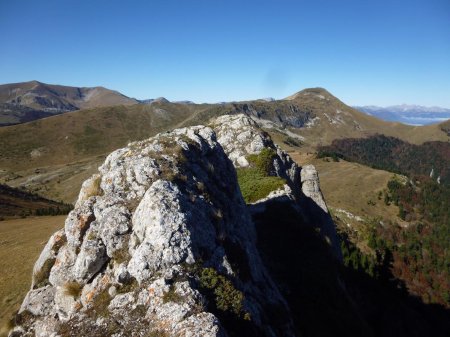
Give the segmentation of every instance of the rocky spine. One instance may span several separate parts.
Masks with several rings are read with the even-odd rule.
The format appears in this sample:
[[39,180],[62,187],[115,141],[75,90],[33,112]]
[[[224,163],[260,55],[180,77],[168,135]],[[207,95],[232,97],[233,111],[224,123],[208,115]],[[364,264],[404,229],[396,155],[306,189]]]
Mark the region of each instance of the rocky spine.
[[[304,198],[309,198],[323,209],[324,202],[316,199],[322,196],[303,193],[300,178],[306,184],[300,169],[251,119],[243,115],[221,117],[212,123],[213,129],[203,126],[179,129],[131,144],[110,154],[97,173],[83,184],[75,208],[68,216],[64,227],[50,238],[34,267],[32,286],[23,303],[10,336],[142,336],[151,334],[163,336],[295,336],[292,320],[287,305],[262,263],[255,244],[256,236],[249,209],[242,198],[233,165],[243,167],[249,164],[246,157],[268,147],[275,151],[273,174],[286,179],[285,187],[268,198],[285,197],[301,209]],[[332,223],[326,223],[328,235],[335,230]]]

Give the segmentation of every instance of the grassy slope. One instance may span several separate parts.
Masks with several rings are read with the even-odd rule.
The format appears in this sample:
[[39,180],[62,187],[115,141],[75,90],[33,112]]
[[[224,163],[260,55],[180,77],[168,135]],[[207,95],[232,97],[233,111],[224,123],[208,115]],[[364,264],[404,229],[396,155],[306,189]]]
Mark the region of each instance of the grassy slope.
[[55,208],[64,206],[54,201],[43,198],[37,195],[34,195],[27,192],[16,189],[0,184],[0,217],[5,217],[18,216],[22,214],[26,214],[30,211],[33,212],[39,209]]
[[[328,206],[333,214],[340,220],[337,223],[338,227],[348,233],[361,250],[368,252],[367,243],[363,238],[365,238],[368,230],[368,223],[375,219],[381,219],[397,223],[401,225],[406,225],[406,223],[398,217],[399,210],[397,206],[393,205],[386,206],[383,199],[378,200],[378,192],[386,189],[387,183],[394,175],[393,173],[381,170],[377,170],[363,165],[342,160],[338,162],[328,161],[324,159],[316,159],[314,154],[309,154],[291,151],[289,154],[299,165],[312,164],[317,168],[319,175],[321,189]],[[348,216],[343,212],[338,210],[344,210],[356,216],[362,217],[363,222]]]
[[[32,270],[33,266],[50,235],[59,229],[63,227],[66,216],[56,216],[54,217],[32,217],[23,219],[19,219],[0,221],[0,269],[3,271],[0,276],[0,328],[3,327],[7,320],[14,311],[18,309],[23,298],[30,287]],[[0,330],[0,335],[1,337],[6,331]]]
[[161,132],[183,125],[198,110],[202,110],[203,106],[189,106],[177,104],[166,104],[122,106],[82,110],[19,125],[0,128],[0,181],[12,186],[24,186],[47,197],[68,202],[73,202],[79,190],[82,181],[94,173],[107,154],[116,149],[125,146],[128,142],[147,138]]
[[[398,209],[397,207],[386,206],[383,201],[377,199],[378,192],[386,188],[386,184],[394,175],[393,173],[381,170],[377,170],[363,165],[342,160],[338,162],[328,161],[324,159],[316,159],[314,155],[304,155],[297,153],[290,153],[291,157],[299,164],[312,164],[318,169],[321,188],[328,205],[333,208],[342,208],[358,215],[365,214],[371,217],[383,216],[397,217]],[[377,205],[371,206],[366,203],[370,200],[374,201]]]
[[170,111],[164,110],[164,106],[134,105],[130,106],[120,106],[82,110],[48,118],[20,125],[0,128],[0,164],[2,168],[19,169],[74,162],[90,157],[108,153],[115,149],[125,145],[130,141],[143,139],[170,128],[190,116],[192,112],[182,107],[172,106]]
[[[104,154],[125,145],[130,141],[149,137],[159,132],[185,125],[207,123],[210,118],[221,114],[245,111],[244,103],[220,105],[189,105],[169,103],[158,103],[150,105],[142,105],[120,106],[82,110],[19,125],[0,128],[0,168],[13,170],[50,165],[69,163]],[[327,143],[335,138],[360,137],[373,133],[395,134],[399,138],[415,143],[419,143],[428,140],[447,140],[448,138],[438,125],[416,127],[382,121],[354,110],[328,94],[330,99],[320,99],[312,95],[301,96],[291,101],[252,102],[252,108],[261,111],[260,116],[274,120],[289,113],[289,107],[295,105],[302,117],[306,111],[311,111],[321,118],[313,127],[296,129],[295,131],[305,136],[307,143],[314,145]],[[340,118],[342,122],[337,124],[330,123],[325,114],[334,119]],[[360,129],[355,127],[354,121],[360,124]],[[247,111],[250,115],[255,112]],[[336,110],[340,111],[337,115]]]
[[37,193],[53,200],[60,200],[69,203],[74,203],[78,195],[82,183],[93,174],[97,172],[98,168],[105,159],[104,154],[97,157],[91,157],[79,162],[41,167],[38,172],[33,168],[17,171],[20,175],[12,175],[7,173],[0,177],[9,185],[13,187],[23,187],[32,192]]

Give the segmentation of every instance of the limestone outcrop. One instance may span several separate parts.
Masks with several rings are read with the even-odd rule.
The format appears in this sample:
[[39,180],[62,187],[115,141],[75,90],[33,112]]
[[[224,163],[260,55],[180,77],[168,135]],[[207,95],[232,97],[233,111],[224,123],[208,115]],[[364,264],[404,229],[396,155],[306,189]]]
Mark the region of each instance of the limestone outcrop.
[[[339,261],[342,257],[339,240],[337,236],[335,225],[330,215],[320,188],[320,183],[317,171],[313,165],[307,165],[300,167],[291,159],[289,155],[273,142],[269,135],[261,129],[257,122],[243,114],[224,115],[211,122],[216,133],[218,141],[236,168],[248,167],[248,156],[260,153],[265,148],[273,149],[276,154],[273,159],[272,165],[273,169],[272,175],[283,178],[286,183],[284,187],[272,192],[266,197],[256,203],[263,205],[274,200],[291,202],[302,215],[305,221],[316,227],[322,236],[330,245],[333,253]],[[253,207],[252,210],[258,212],[263,211],[265,207]]]
[[326,213],[328,213],[328,209],[320,189],[320,185],[319,180],[318,173],[316,169],[313,165],[306,165],[302,167],[301,174],[301,185],[303,194],[307,197],[311,199]]
[[250,155],[259,153],[265,148],[272,149],[277,153],[273,160],[273,170],[272,174],[280,177],[284,179],[294,193],[298,195],[300,188],[300,169],[296,163],[290,158],[288,154],[276,145],[268,134],[262,130],[258,124],[252,119],[246,115],[241,114],[235,115],[224,115],[219,117],[212,121],[212,125],[217,135],[217,140],[222,146],[225,152],[233,163],[235,167],[247,167],[249,164],[247,158]]
[[[211,122],[211,127],[199,126],[173,130],[143,141],[133,143],[110,154],[97,173],[83,183],[75,208],[67,217],[64,228],[52,235],[34,266],[32,286],[21,307],[10,336],[115,336],[295,336],[295,331],[289,308],[262,262],[256,246],[257,235],[252,219],[253,212],[272,202],[288,202],[306,218],[318,215],[310,223],[318,227],[339,258],[338,244],[334,227],[321,194],[317,172],[311,165],[300,169],[251,118],[244,115],[222,116]],[[261,153],[265,149],[270,149],[272,154],[269,174],[283,179],[285,184],[251,206],[245,204],[237,181],[236,170],[250,166],[249,156]]]
[[75,209],[67,217],[64,228],[51,237],[34,267],[32,287],[25,299],[18,315],[17,324],[9,336],[184,336],[294,336],[293,324],[286,304],[262,263],[255,244],[255,229],[239,189],[234,168],[216,138],[214,131],[210,127],[197,126],[160,134],[147,140],[133,143],[110,154],[97,173],[83,184]]

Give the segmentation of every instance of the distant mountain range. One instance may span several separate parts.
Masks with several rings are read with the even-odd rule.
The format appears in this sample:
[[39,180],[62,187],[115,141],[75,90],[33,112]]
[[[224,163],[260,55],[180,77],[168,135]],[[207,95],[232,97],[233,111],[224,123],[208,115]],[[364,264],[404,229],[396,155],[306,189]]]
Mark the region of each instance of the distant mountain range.
[[[37,81],[28,81],[30,82],[13,83],[0,85],[0,127],[24,123],[39,119],[77,110],[122,105],[132,105],[136,104],[151,105],[157,103],[170,103],[166,98],[162,97],[140,100],[128,97],[119,92],[102,87],[76,87],[48,84]],[[180,104],[194,104],[191,100],[172,102]]]
[[118,92],[102,87],[76,87],[46,84],[38,81],[25,82],[0,85],[0,126],[18,124],[67,112],[83,109],[117,105],[127,105],[139,103],[136,99],[130,98]]
[[410,105],[405,104],[401,105],[398,105],[386,107],[372,106],[354,106],[358,110],[368,114],[387,121],[399,122],[412,125],[426,125],[435,123],[439,123],[448,119],[450,119],[450,109],[438,107],[428,107],[416,105]]
[[[187,105],[196,105],[191,100],[171,102],[163,97],[141,100],[125,96],[119,92],[102,87],[77,87],[47,84],[37,81],[29,82],[15,83],[0,85],[0,127],[4,126],[24,123],[55,115],[78,110],[123,105],[133,105],[138,104],[142,105],[165,104],[169,103]],[[367,106],[355,106],[354,108],[364,113],[386,121],[397,122],[413,125],[424,125],[442,122],[450,118],[450,109],[435,107],[426,107],[415,105],[398,105],[389,107]],[[279,101],[272,98],[264,98],[253,102],[278,102],[295,100],[300,95],[305,99],[309,95],[326,101],[329,95],[325,90],[317,88],[300,92]],[[216,106],[240,103],[238,102],[223,102],[216,104],[207,104],[211,106]],[[331,118],[330,112],[325,115]],[[279,118],[284,119],[286,115]]]
[[[23,187],[51,199],[72,202],[77,195],[69,195],[67,191],[78,191],[79,186],[98,166],[105,155],[113,150],[124,146],[131,141],[145,139],[158,133],[181,127],[204,124],[221,115],[242,113],[254,119],[273,135],[278,143],[300,145],[304,151],[314,152],[317,145],[330,145],[333,140],[343,138],[359,138],[379,134],[396,137],[408,142],[416,144],[434,140],[448,142],[450,135],[450,122],[419,127],[385,121],[357,110],[346,105],[323,88],[309,88],[284,99],[271,101],[259,100],[213,104],[198,104],[186,102],[171,102],[162,98],[144,102],[124,97],[118,93],[104,89],[111,99],[107,101],[95,101],[103,106],[84,108],[77,108],[83,103],[93,104],[93,101],[81,98],[73,99],[71,108],[78,110],[62,113],[28,122],[0,128],[0,181],[14,187]],[[53,88],[61,90],[61,86],[37,85],[45,89],[44,94],[55,96]],[[60,95],[66,103],[70,96],[63,91]],[[115,104],[113,98],[122,103]],[[30,105],[29,110],[37,109]],[[39,174],[34,173],[36,169],[40,170]],[[68,92],[74,93],[69,86]]]

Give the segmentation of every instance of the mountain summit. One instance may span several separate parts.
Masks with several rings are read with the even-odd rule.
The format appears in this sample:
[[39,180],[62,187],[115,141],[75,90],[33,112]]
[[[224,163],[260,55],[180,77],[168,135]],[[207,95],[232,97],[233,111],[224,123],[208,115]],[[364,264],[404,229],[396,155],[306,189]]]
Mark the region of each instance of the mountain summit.
[[316,87],[318,88],[308,88],[300,91],[292,95],[285,98],[285,100],[294,100],[301,97],[302,96],[314,96],[320,99],[329,99],[331,98],[336,99],[334,96],[325,89],[320,87]]

